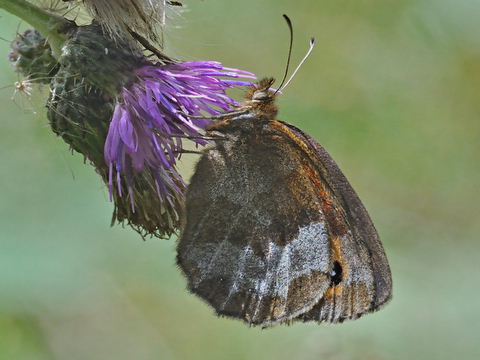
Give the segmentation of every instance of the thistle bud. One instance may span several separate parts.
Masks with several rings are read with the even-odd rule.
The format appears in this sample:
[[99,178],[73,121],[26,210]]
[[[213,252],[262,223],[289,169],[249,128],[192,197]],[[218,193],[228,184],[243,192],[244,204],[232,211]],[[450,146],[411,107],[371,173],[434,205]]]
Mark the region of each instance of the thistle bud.
[[57,61],[52,55],[51,49],[45,38],[35,29],[27,29],[24,33],[19,35],[11,44],[12,51],[8,55],[9,59],[17,69],[16,71],[19,72],[33,82],[48,84],[53,76],[59,69],[59,65]]

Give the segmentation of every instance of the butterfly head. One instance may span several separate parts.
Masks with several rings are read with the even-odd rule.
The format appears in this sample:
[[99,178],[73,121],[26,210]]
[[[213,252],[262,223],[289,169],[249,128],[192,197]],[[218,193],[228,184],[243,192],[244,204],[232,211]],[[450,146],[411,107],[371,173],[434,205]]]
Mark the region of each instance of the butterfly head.
[[271,89],[271,87],[276,80],[273,78],[267,78],[262,80],[255,86],[249,89],[245,95],[245,100],[243,106],[251,109],[251,112],[262,117],[270,119],[275,119],[278,112],[278,109],[274,102],[276,98],[276,92]]

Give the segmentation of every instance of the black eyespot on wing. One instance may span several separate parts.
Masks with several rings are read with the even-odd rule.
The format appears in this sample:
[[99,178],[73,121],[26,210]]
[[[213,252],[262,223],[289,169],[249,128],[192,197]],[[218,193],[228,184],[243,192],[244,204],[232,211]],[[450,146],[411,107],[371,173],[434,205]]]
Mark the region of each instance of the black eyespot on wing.
[[335,261],[333,267],[331,275],[331,282],[333,286],[335,286],[341,283],[343,273],[341,264],[337,261]]

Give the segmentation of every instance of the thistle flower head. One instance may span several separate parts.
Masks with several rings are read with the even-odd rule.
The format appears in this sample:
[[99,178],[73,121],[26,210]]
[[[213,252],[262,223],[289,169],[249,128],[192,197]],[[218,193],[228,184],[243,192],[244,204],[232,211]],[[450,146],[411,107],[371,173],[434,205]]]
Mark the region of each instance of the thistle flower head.
[[[211,61],[198,61],[164,65],[151,64],[133,70],[138,79],[129,86],[121,89],[112,119],[105,145],[105,161],[109,167],[109,185],[111,194],[115,185],[121,193],[121,177],[125,176],[127,184],[131,184],[131,173],[143,171],[146,167],[154,177],[157,194],[164,206],[173,205],[175,197],[183,197],[184,182],[175,169],[176,162],[181,156],[183,149],[183,138],[189,138],[197,145],[206,145],[201,132],[210,120],[189,117],[210,116],[229,109],[234,101],[226,95],[226,89],[236,85],[250,85],[252,83],[233,79],[240,76],[254,79],[252,74],[238,70],[223,68],[220,63]],[[132,186],[128,185],[128,192],[131,202],[132,211],[136,211]]]
[[100,26],[93,24],[71,30],[68,41],[63,47],[64,54],[59,61],[61,68],[52,82],[48,116],[53,130],[75,149],[89,159],[108,186],[115,208],[112,221],[126,222],[143,235],[151,234],[160,237],[168,237],[182,226],[185,183],[176,169],[176,164],[183,151],[184,137],[190,138],[198,147],[207,144],[201,132],[209,123],[207,117],[229,109],[235,102],[226,95],[226,90],[236,85],[254,85],[237,78],[255,78],[252,74],[239,70],[224,68],[219,62],[207,61],[162,64],[153,62],[127,43],[106,39]]

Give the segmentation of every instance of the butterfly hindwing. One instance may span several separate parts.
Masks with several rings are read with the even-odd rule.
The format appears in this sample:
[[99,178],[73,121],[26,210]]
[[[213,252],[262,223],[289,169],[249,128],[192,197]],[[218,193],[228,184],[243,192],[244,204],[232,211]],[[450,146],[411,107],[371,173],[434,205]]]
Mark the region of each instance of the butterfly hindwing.
[[342,278],[333,282],[319,303],[307,313],[300,316],[298,320],[309,321],[339,322],[355,319],[366,313],[379,309],[390,300],[392,287],[391,274],[386,256],[378,234],[367,211],[356,193],[336,163],[324,148],[315,140],[293,125],[284,123],[292,132],[294,137],[303,143],[308,145],[311,151],[305,152],[313,155],[316,168],[320,176],[332,190],[336,204],[337,214],[343,218],[339,223],[348,225],[348,232],[341,236],[330,238],[333,251],[332,261],[338,268],[336,276],[340,271]]

